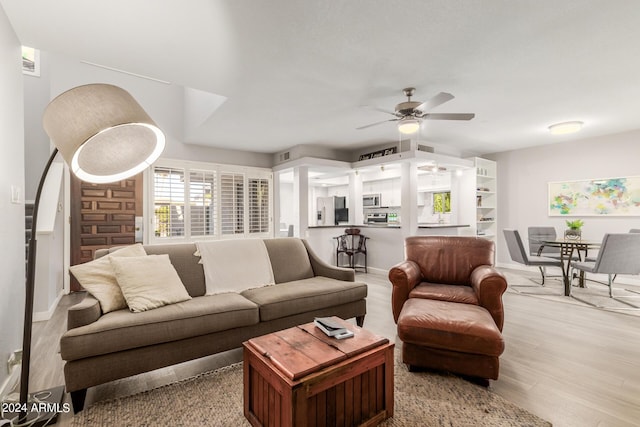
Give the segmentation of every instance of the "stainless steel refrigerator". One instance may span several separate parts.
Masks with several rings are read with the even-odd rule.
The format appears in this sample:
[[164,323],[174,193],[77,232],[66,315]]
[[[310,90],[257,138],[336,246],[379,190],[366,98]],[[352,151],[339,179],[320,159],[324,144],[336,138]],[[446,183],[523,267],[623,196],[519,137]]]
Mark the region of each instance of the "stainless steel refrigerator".
[[348,221],[348,210],[346,207],[346,197],[332,196],[330,197],[318,197],[317,199],[316,208],[317,214],[316,216],[317,220],[316,225],[333,225],[346,224]]

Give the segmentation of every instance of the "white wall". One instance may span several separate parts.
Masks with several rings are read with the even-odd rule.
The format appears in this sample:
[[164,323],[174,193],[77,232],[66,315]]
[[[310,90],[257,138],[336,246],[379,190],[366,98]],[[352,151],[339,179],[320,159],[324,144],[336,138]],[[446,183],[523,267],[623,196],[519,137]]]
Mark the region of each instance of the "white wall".
[[64,214],[61,209],[64,202],[64,166],[61,161],[52,163],[43,188],[38,215],[37,234],[37,254],[35,278],[34,313],[34,321],[47,320],[51,317],[63,292],[64,262]]
[[[82,63],[78,59],[52,54],[48,55],[50,65],[48,78],[50,83],[49,100],[67,90],[80,85],[94,83],[107,83],[117,85],[130,92],[161,129],[165,132],[167,139],[167,145],[161,157],[164,158],[260,167],[272,167],[273,159],[272,154],[255,153],[195,145],[184,142],[184,87],[179,85],[167,84],[108,70]],[[34,124],[41,128],[42,111],[40,111]]]
[[[525,240],[528,226],[555,226],[557,234],[564,233],[566,217],[548,217],[547,198],[548,182],[557,181],[629,176],[640,176],[640,130],[626,133],[498,153],[486,157],[496,161],[498,170],[498,263],[511,263],[502,232],[504,228],[514,228],[519,230]],[[626,232],[631,228],[640,228],[640,217],[597,217],[589,216],[583,218],[585,222],[582,233],[584,238],[600,240],[606,232]]]
[[35,199],[36,192],[40,177],[51,153],[51,145],[42,125],[42,118],[43,112],[50,100],[49,87],[49,55],[45,52],[40,52],[40,67],[41,73],[40,77],[24,75],[24,97],[25,147],[25,199],[31,201]]
[[9,22],[3,8],[0,7],[0,81],[0,165],[0,209],[2,213],[0,224],[0,240],[2,247],[0,264],[0,388],[7,378],[6,362],[11,352],[21,347],[24,306],[25,261],[24,192],[19,204],[11,203],[11,185],[18,186],[22,192],[25,188],[24,173],[24,126],[23,77],[21,69],[21,47],[13,28]]
[[[280,183],[280,192],[279,194],[280,198],[279,202],[280,210],[280,217],[279,222],[286,224],[287,227],[292,224],[296,223],[294,216],[294,210],[292,209],[294,197],[293,196],[293,183],[286,182],[288,183]],[[275,224],[278,226],[280,224]]]

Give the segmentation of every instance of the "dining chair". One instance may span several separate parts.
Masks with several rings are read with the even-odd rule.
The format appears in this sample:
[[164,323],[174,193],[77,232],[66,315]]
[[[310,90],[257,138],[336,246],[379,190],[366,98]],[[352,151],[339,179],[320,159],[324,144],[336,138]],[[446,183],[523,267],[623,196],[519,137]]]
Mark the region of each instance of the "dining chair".
[[614,276],[618,274],[630,274],[635,275],[640,274],[640,233],[631,232],[629,233],[609,233],[605,234],[597,256],[594,261],[572,262],[571,267],[580,271],[580,281],[584,284],[584,273],[595,273],[606,274],[608,278],[607,284],[609,288],[609,296],[613,297],[612,287]]
[[[585,261],[590,262],[595,262],[595,261],[597,257],[595,256],[589,256],[585,258]],[[629,233],[640,233],[640,229],[633,228],[629,230]],[[615,280],[615,274],[612,280],[612,281]]]
[[549,256],[560,256],[560,247],[544,246],[544,241],[555,240],[557,237],[556,231],[554,227],[544,226],[532,226],[528,228],[529,255],[537,255],[541,248],[543,249],[540,255]]
[[559,259],[545,256],[528,254],[518,231],[513,229],[504,229],[503,231],[510,255],[513,261],[529,266],[537,266],[540,270],[542,278],[542,282],[541,285],[544,286],[545,276],[545,271],[544,267],[550,266],[563,268],[562,262]]

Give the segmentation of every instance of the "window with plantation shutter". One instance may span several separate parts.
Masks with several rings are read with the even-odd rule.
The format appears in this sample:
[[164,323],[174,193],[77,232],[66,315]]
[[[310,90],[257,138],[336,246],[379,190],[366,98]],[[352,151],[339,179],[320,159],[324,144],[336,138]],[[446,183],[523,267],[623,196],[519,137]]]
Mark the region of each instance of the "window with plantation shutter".
[[269,233],[269,228],[270,213],[269,206],[269,180],[265,178],[248,178],[248,198],[249,210],[248,208],[249,233]]
[[154,220],[155,228],[154,233],[156,237],[169,237],[184,236],[185,232],[185,179],[184,170],[179,169],[155,167],[154,172]]
[[244,174],[224,173],[220,173],[220,205],[221,227],[221,235],[245,234],[244,221]]
[[192,170],[189,174],[189,183],[188,187],[189,199],[189,216],[190,232],[191,236],[212,236],[216,234],[216,196],[217,192],[216,181],[216,173],[211,171],[202,171]]
[[227,238],[268,237],[272,235],[271,217],[272,175],[270,169],[225,165],[221,165],[199,162],[160,159],[152,168],[153,179],[149,181],[150,205],[154,207],[153,232],[148,235],[149,243],[159,243],[166,240],[187,241]]

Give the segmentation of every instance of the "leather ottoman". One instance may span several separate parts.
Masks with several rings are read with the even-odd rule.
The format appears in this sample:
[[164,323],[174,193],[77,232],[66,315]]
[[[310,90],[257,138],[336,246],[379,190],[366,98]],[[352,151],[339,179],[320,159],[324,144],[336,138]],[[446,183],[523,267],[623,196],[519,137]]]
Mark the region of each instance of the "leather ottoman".
[[504,350],[504,343],[501,333],[489,312],[483,307],[476,305],[417,298],[411,298],[404,303],[397,324],[398,337],[403,341],[403,362],[409,365],[410,369],[417,366],[446,371],[467,376],[489,379],[497,379],[499,371],[499,357]]

